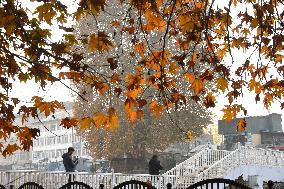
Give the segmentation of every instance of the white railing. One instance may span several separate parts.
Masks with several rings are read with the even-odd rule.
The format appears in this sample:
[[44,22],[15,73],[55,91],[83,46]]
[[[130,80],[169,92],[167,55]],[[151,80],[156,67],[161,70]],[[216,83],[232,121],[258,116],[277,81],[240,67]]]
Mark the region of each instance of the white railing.
[[198,174],[197,178],[196,176],[196,181],[198,181],[211,178],[224,178],[225,175],[230,171],[239,166],[246,165],[257,165],[261,166],[280,167],[284,167],[284,152],[266,149],[248,148],[244,147],[240,147],[234,151],[226,156],[222,159],[218,161],[213,164],[207,169]]
[[192,177],[196,176],[201,172],[207,169],[216,162],[220,160],[232,152],[228,151],[220,150],[215,150],[207,148],[206,148],[191,157],[170,170],[164,173],[163,175],[167,175],[186,176],[192,176]]
[[[166,184],[170,183],[176,188],[180,188],[186,185],[184,183],[189,183],[185,186],[188,186],[194,183],[193,177],[178,177],[174,175],[162,176],[164,175],[154,175],[156,176],[145,174],[130,174],[110,173],[106,173],[94,174],[86,173],[77,172],[73,173],[76,181],[83,182],[94,188],[99,188],[99,184],[104,184],[104,188],[109,189],[120,183],[131,180],[138,180],[151,183],[153,185],[158,189],[166,188]],[[4,185],[6,188],[10,188],[11,184],[13,188],[17,188],[21,185],[27,182],[35,182],[41,185],[45,188],[52,189],[57,189],[62,186],[68,182],[69,174],[64,172],[52,172],[30,171],[7,171],[3,172],[0,172],[0,184]]]
[[[201,180],[212,178],[224,178],[228,172],[239,166],[248,165],[257,165],[275,167],[284,167],[284,152],[264,149],[260,149],[239,147],[237,150],[229,152],[230,151],[225,151],[208,149],[204,149],[190,158],[164,174],[155,176],[146,174],[133,174],[109,173],[96,173],[96,174],[77,172],[73,173],[76,181],[84,182],[94,188],[99,188],[99,184],[104,184],[106,189],[112,188],[116,185],[123,182],[131,180],[138,180],[151,183],[153,185],[158,189],[166,188],[166,183],[171,183],[173,187],[178,189],[187,187]],[[56,189],[68,182],[69,174],[64,172],[52,172],[30,171],[4,171],[0,173],[0,183],[8,188],[12,185],[17,188],[24,183],[29,182],[35,182],[41,185],[45,188],[52,189]]]

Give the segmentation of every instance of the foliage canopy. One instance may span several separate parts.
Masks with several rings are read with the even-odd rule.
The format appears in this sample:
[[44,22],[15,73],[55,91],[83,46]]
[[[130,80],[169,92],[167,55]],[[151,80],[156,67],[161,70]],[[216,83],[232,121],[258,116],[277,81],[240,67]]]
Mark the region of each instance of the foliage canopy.
[[[45,102],[43,98],[36,96],[32,98],[33,106],[20,105],[20,99],[9,95],[9,91],[13,88],[13,81],[18,80],[24,83],[32,79],[44,88],[48,82],[61,82],[65,79],[69,79],[74,82],[87,84],[93,92],[105,96],[116,96],[120,98],[130,122],[135,122],[141,118],[147,106],[154,116],[159,116],[164,112],[169,112],[185,108],[188,101],[193,100],[209,108],[215,106],[217,95],[222,94],[228,99],[228,103],[223,110],[225,119],[231,119],[241,112],[247,113],[244,105],[238,101],[246,88],[255,95],[255,102],[260,101],[267,109],[277,100],[284,109],[283,97],[284,93],[283,36],[283,0],[227,0],[225,7],[218,6],[218,1],[212,0],[197,1],[191,0],[82,0],[78,1],[77,10],[73,12],[69,10],[63,1],[51,0],[35,0],[31,1],[36,7],[33,12],[22,1],[12,0],[1,0],[0,5],[0,72],[0,82],[1,86],[0,97],[1,108],[0,117],[0,138],[7,142],[0,144],[0,149],[4,157],[18,149],[28,150],[32,144],[32,139],[38,135],[39,131],[29,127],[24,124],[29,117],[38,117],[39,112],[49,117],[57,108],[64,108],[62,104],[57,101]],[[79,124],[81,128],[90,128],[94,123],[97,128],[116,129],[118,121],[116,109],[109,100],[104,102],[107,109],[99,112],[95,112],[92,116],[80,118],[67,118],[62,121],[62,126],[69,128]],[[100,21],[92,23],[97,27],[80,36],[66,23],[72,18],[78,23],[90,15],[98,19],[103,14],[113,15],[111,20],[107,20],[103,25]],[[52,31],[55,26],[64,31],[64,36],[57,41],[52,39]],[[240,62],[234,59],[234,54],[242,50],[246,61]],[[21,114],[23,124],[15,125],[15,110]],[[13,143],[9,141],[10,135],[16,135],[20,141]],[[133,70],[124,70],[124,65],[133,65]],[[68,70],[55,76],[53,70]],[[78,95],[84,99],[85,91],[77,91]],[[120,8],[113,12],[108,12],[111,8]],[[208,86],[214,85],[216,89],[212,90]],[[124,57],[118,56],[116,52],[120,52]]]

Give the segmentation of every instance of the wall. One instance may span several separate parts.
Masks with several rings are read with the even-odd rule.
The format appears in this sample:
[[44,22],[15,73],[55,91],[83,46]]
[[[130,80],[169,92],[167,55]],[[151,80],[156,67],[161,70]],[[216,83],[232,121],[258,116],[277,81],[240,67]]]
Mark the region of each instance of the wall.
[[261,135],[259,134],[252,134],[252,138],[253,146],[260,145],[261,143]]

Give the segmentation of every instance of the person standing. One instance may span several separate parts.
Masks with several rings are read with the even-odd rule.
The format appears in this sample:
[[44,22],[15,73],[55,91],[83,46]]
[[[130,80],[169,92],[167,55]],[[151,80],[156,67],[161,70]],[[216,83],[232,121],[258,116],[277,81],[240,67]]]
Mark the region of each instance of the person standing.
[[158,175],[160,174],[160,170],[164,169],[163,168],[160,164],[160,160],[159,162],[158,157],[157,155],[153,155],[150,161],[149,162],[149,166],[148,164],[149,170],[149,174],[152,175]]
[[[73,147],[69,147],[68,150],[68,152],[63,154],[62,156],[63,160],[64,167],[66,172],[75,172],[77,164],[78,164],[78,158],[77,158],[74,160],[72,160],[72,155],[74,152],[75,151]],[[68,182],[70,182],[74,180],[74,175],[70,174],[69,175]]]

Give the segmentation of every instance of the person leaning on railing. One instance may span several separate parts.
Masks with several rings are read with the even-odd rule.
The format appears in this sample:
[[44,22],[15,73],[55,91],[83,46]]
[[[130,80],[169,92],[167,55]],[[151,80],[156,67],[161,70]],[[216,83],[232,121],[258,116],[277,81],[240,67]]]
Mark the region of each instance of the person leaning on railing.
[[[66,172],[75,172],[77,164],[78,164],[78,157],[74,160],[72,160],[72,155],[74,152],[75,151],[73,147],[69,147],[68,150],[68,152],[63,154],[62,156],[63,160],[63,162],[65,169]],[[68,182],[70,182],[74,180],[74,174],[72,177],[72,174],[69,174]]]

